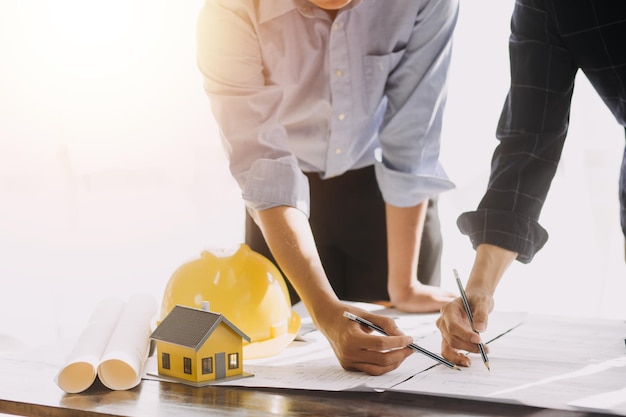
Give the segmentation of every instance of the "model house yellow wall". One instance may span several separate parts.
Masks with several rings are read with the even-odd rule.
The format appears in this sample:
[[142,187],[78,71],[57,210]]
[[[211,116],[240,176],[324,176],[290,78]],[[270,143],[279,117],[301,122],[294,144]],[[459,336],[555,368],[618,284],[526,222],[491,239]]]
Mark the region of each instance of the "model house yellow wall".
[[[243,373],[242,339],[240,335],[234,331],[222,321],[198,351],[185,347],[162,341],[156,341],[159,374],[197,382],[201,382],[239,375]],[[164,357],[166,362],[169,358],[169,368],[164,365]],[[190,361],[186,366],[185,361]],[[166,355],[170,355],[167,360]]]
[[155,341],[159,375],[196,383],[200,383],[243,375],[243,341],[249,342],[250,338],[221,314],[184,306],[176,305],[161,322],[152,334],[151,339]]

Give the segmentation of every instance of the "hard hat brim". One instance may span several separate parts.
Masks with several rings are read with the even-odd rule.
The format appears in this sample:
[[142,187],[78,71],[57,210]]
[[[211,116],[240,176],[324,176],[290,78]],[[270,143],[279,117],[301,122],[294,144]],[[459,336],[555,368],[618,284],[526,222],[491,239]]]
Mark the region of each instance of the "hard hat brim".
[[288,325],[287,332],[277,337],[261,341],[249,343],[243,346],[243,359],[258,359],[273,356],[279,353],[287,347],[296,337],[300,329],[301,323],[300,316],[293,309],[291,315]]

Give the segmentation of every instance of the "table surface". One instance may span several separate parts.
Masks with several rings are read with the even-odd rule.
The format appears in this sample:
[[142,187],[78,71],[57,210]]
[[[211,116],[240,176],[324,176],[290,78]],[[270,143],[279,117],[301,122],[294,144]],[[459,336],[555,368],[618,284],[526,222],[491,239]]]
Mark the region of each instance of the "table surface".
[[518,405],[464,400],[394,392],[332,392],[277,389],[257,389],[234,387],[211,386],[196,388],[182,384],[145,380],[136,388],[126,391],[111,391],[96,381],[91,388],[79,394],[66,394],[53,382],[58,368],[45,361],[38,362],[36,358],[22,359],[0,357],[0,413],[13,414],[21,416],[71,417],[76,416],[175,416],[179,417],[216,415],[221,416],[347,416],[383,416],[387,417],[400,416],[527,416],[539,417],[550,416],[597,416],[598,414],[545,409]]

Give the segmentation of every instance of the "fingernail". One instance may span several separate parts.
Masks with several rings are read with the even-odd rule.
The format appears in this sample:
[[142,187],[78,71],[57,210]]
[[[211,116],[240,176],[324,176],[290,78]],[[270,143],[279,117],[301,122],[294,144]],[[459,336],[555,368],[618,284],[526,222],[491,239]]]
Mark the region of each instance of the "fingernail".
[[486,326],[485,323],[479,322],[478,323],[474,323],[474,327],[476,331],[481,332],[485,331],[486,330]]
[[481,343],[481,339],[479,335],[478,334],[474,334],[471,338],[471,342],[475,344],[477,344]]

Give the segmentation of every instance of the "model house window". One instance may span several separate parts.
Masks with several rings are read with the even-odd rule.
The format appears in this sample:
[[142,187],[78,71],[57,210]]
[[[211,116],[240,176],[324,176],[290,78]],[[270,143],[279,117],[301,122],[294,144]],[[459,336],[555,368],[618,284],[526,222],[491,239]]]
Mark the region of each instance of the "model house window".
[[239,368],[239,354],[237,353],[232,353],[228,355],[228,368],[231,369],[235,369]]
[[202,361],[202,374],[209,374],[213,373],[213,365],[212,358],[210,357],[208,358],[203,358]]
[[184,357],[184,373],[187,374],[192,374],[192,371],[191,358]]
[[165,369],[170,369],[170,354],[168,353],[162,353],[162,368]]

